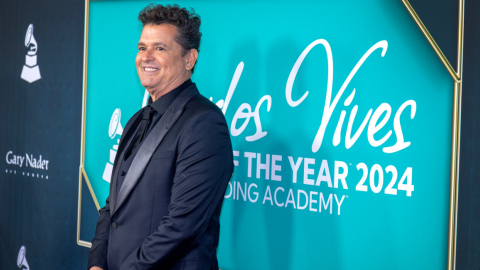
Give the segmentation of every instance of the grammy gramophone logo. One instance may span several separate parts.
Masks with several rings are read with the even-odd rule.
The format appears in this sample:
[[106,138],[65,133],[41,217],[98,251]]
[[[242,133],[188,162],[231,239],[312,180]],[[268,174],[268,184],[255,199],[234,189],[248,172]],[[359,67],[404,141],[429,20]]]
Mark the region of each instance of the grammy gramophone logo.
[[[109,127],[109,136],[111,139],[115,139],[116,135],[120,135],[121,136],[123,132],[123,128],[120,122],[121,115],[121,111],[120,108],[116,108],[112,116]],[[119,139],[117,139],[117,144],[113,144],[113,149],[110,149],[109,162],[106,163],[106,165],[102,178],[106,181],[110,183],[114,160],[118,150],[119,143]]]
[[20,268],[24,270],[28,270],[30,269],[25,256],[26,254],[26,250],[25,246],[22,246],[19,251],[17,259],[17,266]]
[[32,83],[42,78],[41,77],[39,67],[37,64],[37,52],[38,48],[37,43],[33,35],[33,31],[34,29],[33,24],[30,24],[27,30],[25,40],[25,45],[29,50],[26,56],[25,64],[22,71],[21,78],[30,83]]

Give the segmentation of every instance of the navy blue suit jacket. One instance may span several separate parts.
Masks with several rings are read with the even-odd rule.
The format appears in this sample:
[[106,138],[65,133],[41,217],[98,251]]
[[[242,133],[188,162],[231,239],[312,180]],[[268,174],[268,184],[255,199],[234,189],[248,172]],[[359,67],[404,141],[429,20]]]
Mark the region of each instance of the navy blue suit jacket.
[[223,114],[217,106],[201,95],[194,84],[180,93],[142,144],[118,193],[116,187],[119,159],[123,159],[125,150],[131,141],[142,115],[143,109],[136,113],[127,123],[121,138],[112,176],[110,191],[105,207],[101,209],[89,257],[88,267],[99,266],[105,270],[132,269],[218,269],[216,254],[219,238],[220,223],[219,218],[225,191],[233,171],[233,153],[227,124]]

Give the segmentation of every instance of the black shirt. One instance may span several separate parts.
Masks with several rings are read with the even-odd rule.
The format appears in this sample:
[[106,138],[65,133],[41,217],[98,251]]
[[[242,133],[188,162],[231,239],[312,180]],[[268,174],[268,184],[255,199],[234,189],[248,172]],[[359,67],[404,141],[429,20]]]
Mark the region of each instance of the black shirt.
[[[119,172],[117,180],[117,188],[116,192],[119,192],[128,171],[138,151],[148,135],[153,129],[159,121],[165,112],[181,92],[193,84],[194,83],[189,79],[173,90],[162,96],[154,102],[150,96],[148,104],[152,109],[152,116],[150,121],[146,128],[147,130],[146,134],[140,143],[135,147],[131,150],[131,154],[125,159],[120,161],[121,163],[119,168]],[[131,126],[137,130],[134,136],[135,137],[138,132],[139,126]],[[126,148],[128,152],[131,145]],[[130,144],[133,144],[135,139],[134,139],[133,139]]]
[[154,103],[151,96],[148,101],[148,106],[151,106],[153,110],[153,115],[149,125],[147,127],[147,136],[159,121],[161,117],[176,98],[181,92],[194,83],[189,79],[176,88],[158,99]]

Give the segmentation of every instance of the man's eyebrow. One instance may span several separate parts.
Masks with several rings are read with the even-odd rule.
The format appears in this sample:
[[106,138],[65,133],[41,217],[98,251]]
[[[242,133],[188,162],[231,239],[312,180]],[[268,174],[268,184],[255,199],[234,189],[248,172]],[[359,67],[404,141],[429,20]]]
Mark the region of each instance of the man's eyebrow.
[[[160,42],[156,42],[151,45],[156,46],[162,46],[168,48],[168,46],[164,43]],[[146,44],[142,42],[139,42],[137,46],[146,46]]]
[[168,49],[168,47],[165,43],[161,42],[157,42],[153,43],[154,46],[158,46],[159,45],[165,47],[167,47]]

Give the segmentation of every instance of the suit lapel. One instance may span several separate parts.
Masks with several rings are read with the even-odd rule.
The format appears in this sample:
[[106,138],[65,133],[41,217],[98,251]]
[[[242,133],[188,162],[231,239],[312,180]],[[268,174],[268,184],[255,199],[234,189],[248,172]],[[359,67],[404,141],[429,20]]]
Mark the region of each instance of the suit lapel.
[[[156,149],[172,126],[173,126],[183,111],[185,105],[191,98],[199,93],[194,83],[193,85],[182,91],[170,106],[142,144],[133,161],[128,171],[125,179],[115,200],[110,210],[111,218],[121,206],[128,196],[140,178],[153,153]],[[116,192],[116,187],[112,187],[111,194]],[[115,184],[118,181],[114,181]]]
[[[116,194],[117,186],[116,188],[117,183],[118,171],[121,161],[124,159],[125,151],[130,144],[139,126],[138,124],[142,118],[142,114],[140,113],[130,127],[125,127],[125,133],[122,137],[117,152],[114,162],[113,174],[112,174],[110,190],[110,196],[109,200],[110,204],[110,210],[114,209],[116,198],[117,192]],[[130,128],[135,127],[137,128]]]

